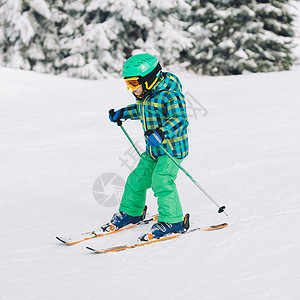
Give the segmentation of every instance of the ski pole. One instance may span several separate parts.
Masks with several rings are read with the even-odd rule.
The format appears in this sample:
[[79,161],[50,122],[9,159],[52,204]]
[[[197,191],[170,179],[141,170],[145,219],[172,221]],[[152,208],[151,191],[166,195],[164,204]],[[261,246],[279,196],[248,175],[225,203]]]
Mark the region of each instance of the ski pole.
[[[125,135],[128,139],[135,150],[139,156],[140,158],[141,156],[141,155],[136,147],[134,143],[125,129],[122,125],[122,121],[120,120],[118,120],[117,123],[118,126],[121,127],[121,128]],[[114,109],[110,109],[109,112],[109,113],[113,118],[114,113]]]
[[121,125],[119,125],[126,136],[135,150],[139,156],[140,158],[141,156],[141,155],[136,147],[134,143],[123,126]]
[[171,160],[185,173],[198,188],[218,207],[218,213],[222,213],[223,212],[227,217],[228,215],[225,211],[226,206],[221,206],[216,202],[212,196],[207,193],[193,177],[179,164],[176,161],[167,151],[167,150],[162,147],[162,145],[160,145],[159,148],[167,155],[168,155]]
[[[160,145],[160,149],[167,155],[168,155],[171,160],[180,168],[191,180],[207,197],[218,207],[218,213],[222,213],[223,212],[227,217],[228,215],[225,211],[226,206],[221,206],[216,202],[212,196],[208,194],[192,176],[179,164],[178,164],[172,156]],[[125,129],[122,125],[122,121],[118,119],[117,124],[117,125],[121,127],[122,130],[130,142],[133,147],[140,157],[141,157],[141,155],[137,149],[134,143]],[[114,110],[112,109],[108,112],[112,115],[114,112]]]

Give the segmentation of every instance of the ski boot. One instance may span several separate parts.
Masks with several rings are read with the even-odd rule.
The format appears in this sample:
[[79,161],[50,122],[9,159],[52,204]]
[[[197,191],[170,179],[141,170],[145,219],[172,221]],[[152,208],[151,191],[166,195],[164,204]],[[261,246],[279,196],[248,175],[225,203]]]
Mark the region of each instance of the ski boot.
[[171,223],[162,222],[158,222],[153,225],[151,229],[151,233],[145,234],[140,237],[139,236],[139,241],[148,241],[154,239],[158,239],[164,236],[174,233],[183,233],[189,229],[189,219],[190,215],[186,214],[183,221],[177,223],[169,224]]
[[130,224],[135,224],[145,219],[147,208],[147,206],[145,206],[143,212],[144,213],[140,216],[133,217],[123,212],[121,212],[119,211],[114,214],[110,222],[102,226],[101,228],[103,232],[108,232],[117,230],[121,228]]

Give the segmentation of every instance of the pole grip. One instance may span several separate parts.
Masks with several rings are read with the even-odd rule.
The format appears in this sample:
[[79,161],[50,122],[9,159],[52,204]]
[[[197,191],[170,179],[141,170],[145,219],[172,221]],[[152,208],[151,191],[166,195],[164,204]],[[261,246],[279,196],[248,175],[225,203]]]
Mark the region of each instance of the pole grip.
[[[114,109],[110,109],[109,112],[110,115],[112,119],[113,119],[113,118],[115,114],[115,113]],[[122,121],[119,119],[117,120],[116,121],[117,125],[120,126],[122,125]]]

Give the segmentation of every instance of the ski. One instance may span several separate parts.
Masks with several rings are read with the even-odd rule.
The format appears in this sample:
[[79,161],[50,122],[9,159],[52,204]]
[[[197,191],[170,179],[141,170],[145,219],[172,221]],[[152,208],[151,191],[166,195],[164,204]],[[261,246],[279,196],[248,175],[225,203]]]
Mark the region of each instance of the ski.
[[152,239],[148,241],[140,241],[130,244],[113,247],[108,248],[104,249],[99,249],[99,250],[89,247],[85,247],[89,250],[94,252],[95,253],[99,253],[104,254],[106,253],[117,252],[138,247],[148,245],[155,243],[169,240],[197,231],[210,231],[222,229],[228,226],[228,224],[226,223],[221,223],[223,224],[208,226],[192,228],[182,233],[173,234],[162,237],[158,239]]
[[134,228],[134,227],[145,224],[149,224],[150,222],[154,222],[158,220],[158,215],[156,214],[135,224],[131,224],[121,228],[117,230],[106,232],[101,229],[80,234],[81,235],[70,237],[63,237],[57,236],[56,239],[57,239],[61,242],[67,245],[74,245],[91,239],[105,236],[123,231]]

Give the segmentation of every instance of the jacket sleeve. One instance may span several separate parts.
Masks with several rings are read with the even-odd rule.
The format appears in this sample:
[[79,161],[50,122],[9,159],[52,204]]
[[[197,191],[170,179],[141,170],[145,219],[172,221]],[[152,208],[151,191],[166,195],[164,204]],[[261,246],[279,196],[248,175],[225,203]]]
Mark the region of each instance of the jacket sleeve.
[[180,93],[174,94],[176,93],[170,93],[166,98],[165,106],[167,115],[167,119],[165,123],[163,125],[163,130],[164,134],[167,139],[171,139],[173,138],[180,132],[187,127],[189,123],[188,124],[186,109],[186,104],[184,98],[184,96]]
[[125,120],[129,119],[134,120],[140,119],[140,115],[139,113],[137,104],[131,104],[124,108],[123,107],[122,116]]

